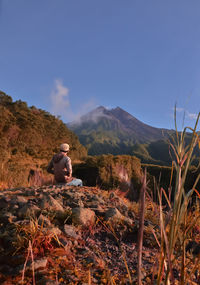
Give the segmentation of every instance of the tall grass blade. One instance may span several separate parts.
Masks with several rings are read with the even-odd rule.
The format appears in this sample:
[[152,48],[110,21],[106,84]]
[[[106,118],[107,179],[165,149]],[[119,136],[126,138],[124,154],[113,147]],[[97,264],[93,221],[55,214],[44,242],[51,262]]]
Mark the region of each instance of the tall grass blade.
[[88,285],[92,285],[91,276],[91,272],[89,267],[88,274]]
[[33,281],[33,285],[35,285],[35,276],[34,261],[33,252],[32,248],[31,241],[29,241],[29,245],[31,257],[32,263],[32,271]]
[[147,185],[146,184],[146,167],[145,169],[143,178],[143,182],[140,193],[140,205],[139,222],[138,240],[138,262],[137,275],[138,285],[141,285],[142,283],[142,275],[141,271],[142,267],[142,252],[143,240],[144,224],[144,220],[145,202],[145,194]]
[[124,251],[123,250],[122,255],[124,262],[127,272],[130,284],[132,284],[132,280],[130,271],[127,263]]
[[200,195],[198,191],[194,188],[194,190],[196,193],[199,199],[200,199]]

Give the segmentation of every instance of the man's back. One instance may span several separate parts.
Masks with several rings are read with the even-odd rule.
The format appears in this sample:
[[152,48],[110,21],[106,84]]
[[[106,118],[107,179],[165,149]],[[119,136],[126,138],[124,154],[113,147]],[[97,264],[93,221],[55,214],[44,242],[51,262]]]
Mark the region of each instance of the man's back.
[[59,182],[69,182],[68,178],[72,176],[72,172],[71,159],[66,155],[61,152],[54,155],[48,167],[47,171],[51,173],[52,173],[51,169],[52,170],[53,169],[53,173],[56,181]]

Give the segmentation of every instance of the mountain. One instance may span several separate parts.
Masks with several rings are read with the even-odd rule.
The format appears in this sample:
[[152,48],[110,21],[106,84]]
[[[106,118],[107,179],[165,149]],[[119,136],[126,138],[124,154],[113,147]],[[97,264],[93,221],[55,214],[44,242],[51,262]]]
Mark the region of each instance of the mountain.
[[142,160],[146,162],[149,161],[153,162],[154,159],[151,157],[150,153],[149,145],[157,141],[164,141],[173,131],[171,130],[156,128],[143,123],[124,110],[119,107],[109,110],[102,106],[101,106],[83,116],[77,121],[72,122],[68,124],[69,128],[76,133],[79,138],[80,142],[88,148],[88,154],[93,155],[105,154],[109,153],[114,154],[133,154],[137,153],[142,155]]

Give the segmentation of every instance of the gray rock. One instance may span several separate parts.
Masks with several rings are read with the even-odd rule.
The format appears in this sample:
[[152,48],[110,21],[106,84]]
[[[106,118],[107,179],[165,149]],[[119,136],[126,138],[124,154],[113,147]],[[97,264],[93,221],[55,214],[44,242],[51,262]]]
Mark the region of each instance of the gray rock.
[[17,211],[17,214],[20,219],[21,218],[33,216],[37,216],[41,211],[40,208],[35,205],[32,205],[26,204],[21,208]]
[[119,197],[113,192],[111,192],[109,196],[109,199],[112,199],[119,200]]
[[72,209],[70,207],[66,206],[64,210],[64,212],[58,211],[55,216],[57,220],[63,224],[63,223],[65,224],[66,222],[71,216]]
[[70,201],[66,204],[71,208],[78,208],[79,207],[79,203],[75,203],[74,201],[70,202]]
[[10,199],[8,197],[4,197],[0,199],[0,209],[8,208],[9,207],[9,203]]
[[55,199],[50,195],[45,194],[43,197],[42,202],[41,200],[40,207],[43,209],[47,209],[51,211],[59,211],[63,212],[64,210],[62,205]]
[[[36,270],[44,268],[46,268],[47,264],[47,258],[40,258],[42,259],[38,259],[34,260],[34,269]],[[26,270],[32,270],[32,262],[29,262],[27,266]]]
[[23,196],[35,196],[36,194],[36,190],[31,188],[29,189],[25,189],[27,190],[23,191]]
[[76,208],[72,209],[72,222],[76,225],[82,225],[86,226],[92,224],[92,226],[95,222],[95,212],[89,209],[85,208]]
[[16,204],[17,202],[20,206],[26,204],[27,203],[27,199],[22,196],[17,196],[16,199]]
[[13,210],[18,210],[19,209],[19,205],[13,205],[13,209],[12,207]]
[[47,219],[49,218],[43,215],[41,213],[38,219],[39,226],[40,225],[47,226],[51,226],[51,223],[49,219]]
[[67,236],[70,237],[77,239],[80,237],[76,232],[76,228],[72,225],[65,225],[64,227],[64,231]]
[[100,204],[104,204],[105,202],[102,197],[96,196],[95,195],[94,201],[96,201]]
[[69,200],[69,199],[73,199],[74,195],[74,193],[68,192],[63,192],[62,194],[63,198]]
[[62,233],[60,229],[57,227],[52,227],[54,228],[50,228],[49,231],[51,233],[55,235],[60,235]]
[[12,214],[13,213],[8,212],[6,213],[5,213],[1,215],[0,214],[0,219],[1,223],[5,223],[4,224],[16,222],[17,218],[17,217]]
[[109,208],[105,213],[105,219],[108,220],[113,220],[111,221],[119,222],[123,221],[128,223],[129,224],[133,224],[133,221],[129,218],[126,217],[121,214],[117,208]]
[[[67,253],[69,249],[70,250],[72,248],[73,244],[71,240],[68,240],[64,245],[65,250]],[[61,240],[62,244],[63,244],[63,243]]]
[[123,218],[122,214],[120,213],[118,209],[114,208],[110,208],[105,212],[105,216],[106,220],[110,219],[111,218],[119,219],[119,220]]

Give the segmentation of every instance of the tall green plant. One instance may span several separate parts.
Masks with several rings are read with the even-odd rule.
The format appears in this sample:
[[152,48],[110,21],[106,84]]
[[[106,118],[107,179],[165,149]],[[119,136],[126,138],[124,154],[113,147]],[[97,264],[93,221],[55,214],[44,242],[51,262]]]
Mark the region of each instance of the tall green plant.
[[[167,205],[169,205],[171,214],[167,223],[165,217],[162,206],[162,198],[164,190],[159,191],[160,213],[161,242],[161,254],[159,271],[157,280],[157,284],[161,283],[164,271],[165,271],[165,284],[175,284],[173,273],[173,265],[176,258],[176,248],[178,243],[180,244],[181,256],[182,256],[181,273],[181,284],[184,284],[186,280],[185,266],[186,254],[185,247],[189,234],[192,230],[192,228],[187,226],[188,205],[200,176],[199,174],[191,190],[187,192],[184,186],[188,170],[191,164],[192,156],[195,147],[200,140],[197,132],[197,128],[200,116],[199,112],[194,128],[185,127],[181,133],[178,132],[176,121],[176,108],[175,106],[174,116],[175,120],[176,136],[170,144],[170,146],[173,151],[175,159],[172,161],[176,172],[176,178],[174,192],[174,201],[172,206],[169,200]],[[191,130],[191,141],[187,146],[185,143],[185,138],[187,130]]]

